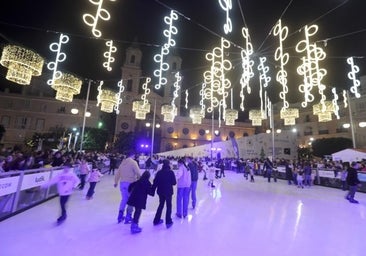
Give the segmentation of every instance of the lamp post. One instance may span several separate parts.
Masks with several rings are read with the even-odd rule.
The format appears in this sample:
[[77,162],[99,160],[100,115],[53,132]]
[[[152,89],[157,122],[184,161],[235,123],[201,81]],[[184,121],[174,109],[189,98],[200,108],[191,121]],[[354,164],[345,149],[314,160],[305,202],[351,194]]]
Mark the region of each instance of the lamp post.
[[355,135],[354,124],[353,120],[351,104],[350,100],[349,91],[347,91],[347,96],[348,106],[349,114],[350,124],[352,139],[353,144],[353,148],[356,148],[356,142]]
[[150,158],[152,158],[154,149],[154,144],[155,130],[155,126],[156,118],[155,120],[156,106],[156,100],[154,97],[154,103],[153,118],[152,136],[151,141],[151,147]]
[[83,148],[84,138],[85,126],[87,114],[88,105],[90,90],[91,84],[91,80],[89,80],[88,83],[87,95],[85,107],[84,112],[83,118],[83,122],[81,134],[80,143],[80,152],[82,152]]

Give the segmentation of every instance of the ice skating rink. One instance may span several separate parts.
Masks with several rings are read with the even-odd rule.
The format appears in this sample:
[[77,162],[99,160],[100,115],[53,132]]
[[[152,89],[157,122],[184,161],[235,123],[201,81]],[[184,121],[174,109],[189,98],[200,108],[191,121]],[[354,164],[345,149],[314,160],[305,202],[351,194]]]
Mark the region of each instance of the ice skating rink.
[[62,225],[56,226],[56,220],[59,215],[58,197],[1,222],[0,223],[0,256],[47,255],[84,256],[143,255],[177,256],[234,255],[278,255],[337,256],[366,255],[365,233],[366,229],[366,194],[356,193],[356,198],[361,204],[352,204],[344,199],[345,192],[339,189],[316,186],[302,189],[289,185],[283,180],[269,183],[263,177],[255,176],[255,184],[245,180],[242,174],[226,171],[226,178],[215,180],[216,188],[210,188],[200,175],[197,192],[198,202],[196,209],[190,209],[187,219],[179,219],[175,217],[175,196],[173,200],[173,227],[167,230],[165,225],[153,226],[152,222],[158,202],[158,196],[148,198],[148,204],[140,219],[140,225],[143,229],[142,233],[131,235],[130,225],[118,224],[116,220],[120,196],[119,189],[113,187],[113,176],[105,175],[97,185],[94,200],[84,200],[88,185],[84,191],[75,191],[68,204],[68,218]]

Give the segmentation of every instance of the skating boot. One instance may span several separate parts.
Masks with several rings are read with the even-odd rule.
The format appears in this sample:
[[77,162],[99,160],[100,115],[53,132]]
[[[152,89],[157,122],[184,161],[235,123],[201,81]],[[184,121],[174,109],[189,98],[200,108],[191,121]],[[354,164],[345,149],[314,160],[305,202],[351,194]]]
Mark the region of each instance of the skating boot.
[[131,225],[131,233],[134,234],[139,233],[143,230],[137,225],[139,224],[133,223]]

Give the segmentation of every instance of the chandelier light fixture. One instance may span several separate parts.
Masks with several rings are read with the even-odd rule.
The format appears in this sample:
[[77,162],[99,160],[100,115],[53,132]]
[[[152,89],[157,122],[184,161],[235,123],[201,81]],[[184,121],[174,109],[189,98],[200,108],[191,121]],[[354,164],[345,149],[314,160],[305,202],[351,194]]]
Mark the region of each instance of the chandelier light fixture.
[[34,52],[28,49],[19,46],[13,45],[7,45],[3,48],[2,55],[0,60],[0,64],[8,69],[6,77],[7,80],[23,85],[29,85],[31,81],[32,76],[39,76],[42,74],[42,70],[44,62],[44,60],[41,56]]
[[141,120],[145,120],[146,118],[146,114],[150,112],[151,105],[148,101],[146,96],[150,94],[150,88],[149,90],[148,85],[151,81],[151,77],[147,77],[145,82],[142,87],[144,91],[144,93],[141,97],[141,100],[135,101],[133,102],[132,111],[135,112],[135,118]]
[[232,109],[226,109],[225,118],[225,124],[230,126],[235,125],[235,121],[238,117],[238,110]]
[[52,88],[56,90],[56,94],[55,98],[58,100],[65,102],[72,102],[73,98],[73,96],[79,94],[81,89],[82,83],[82,81],[78,78],[70,74],[66,73],[62,73],[60,78],[56,79],[51,86]]
[[168,104],[161,106],[161,113],[164,117],[164,121],[169,122],[174,122],[174,119],[177,114],[177,109],[175,105]]
[[255,126],[260,126],[262,125],[262,121],[264,114],[262,110],[258,109],[254,109],[249,111],[249,119],[252,120],[252,125]]
[[321,122],[327,122],[332,120],[332,112],[334,112],[334,107],[333,102],[329,101],[325,101],[324,104],[321,103],[313,105],[313,113],[314,115],[318,115],[318,121]]
[[192,119],[192,123],[195,124],[201,124],[202,122],[203,117],[204,119],[204,113],[202,112],[202,108],[200,107],[194,107],[190,109],[190,118]]
[[112,91],[102,89],[103,81],[101,81],[99,86],[98,87],[97,106],[101,105],[101,111],[108,113],[112,113],[114,109],[115,105],[119,104],[118,103],[118,94]]
[[295,108],[282,108],[280,112],[280,118],[283,119],[284,119],[284,125],[295,125],[296,123],[295,119],[299,117],[299,109]]

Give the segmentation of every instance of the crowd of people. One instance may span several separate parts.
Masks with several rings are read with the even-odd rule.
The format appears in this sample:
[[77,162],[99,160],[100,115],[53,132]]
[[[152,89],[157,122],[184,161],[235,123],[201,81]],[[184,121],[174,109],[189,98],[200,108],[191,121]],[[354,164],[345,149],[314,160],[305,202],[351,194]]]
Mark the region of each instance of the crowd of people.
[[[278,166],[285,168],[285,175],[288,185],[294,184],[299,188],[310,187],[314,184],[315,170],[328,170],[334,173],[334,178],[341,178],[343,190],[350,189],[345,198],[352,203],[359,203],[354,197],[357,190],[361,183],[356,175],[358,171],[366,172],[365,163],[343,163],[339,161],[324,160],[320,161],[303,161],[279,159],[273,161],[269,158],[262,159],[238,159],[228,158],[211,160],[210,158],[176,157],[161,157],[157,155],[150,157],[140,156],[132,151],[125,154],[103,154],[95,152],[85,153],[53,151],[38,151],[33,154],[27,155],[17,152],[5,152],[0,159],[0,171],[5,172],[50,167],[63,167],[64,171],[43,185],[44,188],[54,184],[69,184],[62,186],[58,185],[60,201],[61,214],[57,221],[61,224],[66,218],[66,204],[74,188],[84,189],[86,182],[89,182],[89,188],[86,194],[86,199],[92,199],[96,185],[102,176],[101,169],[104,165],[104,172],[114,176],[114,187],[119,188],[121,196],[121,200],[118,207],[117,222],[121,223],[130,224],[131,234],[142,232],[139,222],[142,210],[146,208],[148,196],[158,195],[159,203],[152,224],[159,225],[164,223],[162,216],[164,207],[166,207],[165,216],[165,224],[167,229],[173,226],[172,211],[172,200],[174,192],[174,186],[176,186],[176,208],[175,217],[180,218],[187,218],[189,205],[194,209],[197,203],[196,191],[200,172],[204,173],[203,178],[209,187],[215,188],[215,179],[225,178],[225,170],[230,170],[244,174],[245,179],[255,183],[255,176],[263,176],[270,183],[273,179],[276,183],[279,176]],[[70,167],[74,167],[74,172],[70,172]]]

